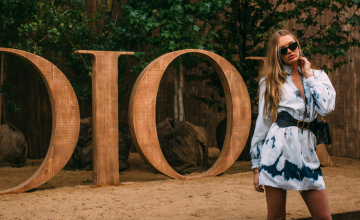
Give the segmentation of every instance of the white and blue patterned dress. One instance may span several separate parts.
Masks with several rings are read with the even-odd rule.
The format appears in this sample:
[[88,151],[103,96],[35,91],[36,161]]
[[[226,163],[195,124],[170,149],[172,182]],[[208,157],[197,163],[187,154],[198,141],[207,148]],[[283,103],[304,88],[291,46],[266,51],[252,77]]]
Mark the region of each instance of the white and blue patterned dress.
[[[268,117],[264,118],[264,99],[265,83],[266,77],[263,77],[260,82],[259,101],[259,114],[256,123],[254,134],[252,139],[250,152],[252,160],[252,168],[259,168],[259,185],[265,185],[290,190],[300,190],[298,191],[313,189],[320,190],[325,188],[325,186],[318,158],[316,154],[316,137],[311,131],[292,126],[281,128]],[[292,67],[284,66],[288,74],[283,86],[282,93],[277,112],[286,111],[292,115],[295,119],[309,122],[316,119],[318,113],[323,116],[330,114],[335,109],[335,101],[336,93],[326,73],[321,70],[314,70],[315,79],[313,76],[307,79],[302,75],[302,80],[305,97],[305,102],[297,88],[292,81],[291,72]],[[305,116],[305,107],[307,111]]]

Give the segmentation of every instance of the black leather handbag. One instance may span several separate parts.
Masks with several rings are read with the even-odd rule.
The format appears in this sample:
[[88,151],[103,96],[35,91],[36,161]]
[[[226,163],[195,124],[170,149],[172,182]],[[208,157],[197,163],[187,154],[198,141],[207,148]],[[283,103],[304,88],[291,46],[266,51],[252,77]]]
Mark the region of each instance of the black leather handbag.
[[332,143],[331,141],[329,125],[328,124],[323,118],[321,115],[322,120],[316,120],[316,127],[315,131],[313,131],[315,136],[316,136],[317,141],[317,145],[323,143],[328,145]]
[[[321,122],[320,120],[317,120],[317,129],[314,129],[317,131],[313,131],[316,133],[314,133],[317,139],[317,145],[321,144],[322,143],[327,144],[327,145],[331,144],[331,140],[330,133],[329,125],[328,124],[320,114],[321,118]],[[316,79],[315,73],[313,68],[312,71],[312,72],[315,79]]]

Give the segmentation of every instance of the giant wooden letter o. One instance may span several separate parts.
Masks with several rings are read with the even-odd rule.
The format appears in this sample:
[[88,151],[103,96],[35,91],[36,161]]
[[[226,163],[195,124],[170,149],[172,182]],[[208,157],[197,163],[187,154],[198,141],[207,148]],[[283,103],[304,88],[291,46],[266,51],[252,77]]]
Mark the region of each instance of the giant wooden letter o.
[[[136,148],[145,161],[160,172],[168,176],[179,179],[192,179],[218,175],[226,170],[236,161],[243,149],[247,140],[249,134],[251,119],[251,109],[250,100],[246,85],[239,73],[232,64],[220,56],[204,50],[188,49],[166,54],[158,58],[148,65],[142,72],[138,78],[133,88],[131,95],[129,109],[129,123],[131,135]],[[205,172],[199,175],[190,177],[181,175],[174,171],[168,163],[162,153],[158,140],[156,128],[156,98],[160,81],[168,65],[177,57],[186,53],[191,53],[199,55],[208,60],[216,70],[219,75],[225,92],[227,109],[227,131],[222,151],[219,157],[213,166]]]
[[64,167],[70,158],[75,148],[78,139],[80,127],[80,116],[78,102],[74,91],[71,85],[63,73],[54,65],[50,62],[36,55],[26,52],[18,50],[5,48],[0,48],[0,51],[16,55],[27,60],[37,69],[46,85],[50,98],[52,110],[52,130],[49,148],[45,158],[38,170],[25,182],[13,188],[2,191],[0,191],[0,194],[11,193],[20,193],[34,188],[44,183],[50,179]]

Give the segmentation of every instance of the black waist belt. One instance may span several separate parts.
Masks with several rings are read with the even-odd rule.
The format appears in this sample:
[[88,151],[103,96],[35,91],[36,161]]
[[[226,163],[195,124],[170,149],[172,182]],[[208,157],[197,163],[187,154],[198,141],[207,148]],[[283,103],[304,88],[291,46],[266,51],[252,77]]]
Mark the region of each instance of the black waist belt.
[[279,113],[278,114],[276,122],[279,127],[285,127],[294,126],[298,127],[302,129],[307,129],[315,133],[315,132],[317,121],[316,119],[311,122],[308,122],[300,120],[295,119],[291,114],[285,111],[282,111]]
[[276,122],[278,126],[283,128],[284,127],[295,126],[301,129],[305,129],[309,130],[316,136],[317,140],[317,145],[321,143],[330,144],[331,144],[331,141],[329,128],[327,123],[314,119],[313,121],[309,122],[304,121],[295,119],[291,114],[285,111],[282,111],[278,113],[278,114]]

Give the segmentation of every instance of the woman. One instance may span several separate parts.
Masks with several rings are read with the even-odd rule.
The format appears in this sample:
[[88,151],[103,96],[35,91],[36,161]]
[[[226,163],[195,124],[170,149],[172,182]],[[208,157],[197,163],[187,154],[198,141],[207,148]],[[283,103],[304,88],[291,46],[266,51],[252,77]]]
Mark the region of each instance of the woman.
[[[318,158],[316,154],[316,137],[308,128],[308,123],[316,119],[318,113],[323,116],[330,114],[334,110],[336,93],[325,71],[310,69],[311,64],[306,58],[301,56],[300,46],[295,36],[286,30],[278,30],[269,39],[265,64],[265,76],[260,81],[258,116],[250,151],[254,173],[254,186],[257,191],[264,192],[263,186],[265,186],[266,197],[268,210],[268,219],[285,219],[286,190],[295,190],[300,191],[301,195],[314,219],[331,219],[324,182]],[[285,113],[297,120],[305,121],[298,126],[279,127],[277,122],[278,114]]]

